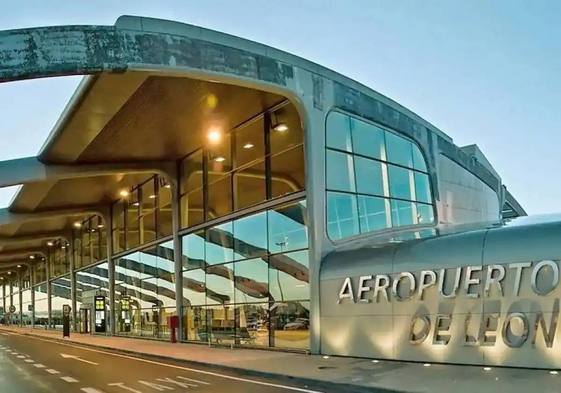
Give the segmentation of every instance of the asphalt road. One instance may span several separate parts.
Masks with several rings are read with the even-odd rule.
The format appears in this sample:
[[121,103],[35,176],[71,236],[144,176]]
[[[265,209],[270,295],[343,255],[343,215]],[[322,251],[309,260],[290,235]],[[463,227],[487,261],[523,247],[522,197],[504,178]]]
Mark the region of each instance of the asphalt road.
[[262,393],[286,393],[297,392],[310,393],[338,391],[303,386],[289,385],[285,382],[247,376],[199,367],[188,367],[177,363],[143,359],[117,353],[47,340],[37,337],[25,336],[0,330],[0,392],[13,393],[81,392],[90,393],[113,393],[191,392]]

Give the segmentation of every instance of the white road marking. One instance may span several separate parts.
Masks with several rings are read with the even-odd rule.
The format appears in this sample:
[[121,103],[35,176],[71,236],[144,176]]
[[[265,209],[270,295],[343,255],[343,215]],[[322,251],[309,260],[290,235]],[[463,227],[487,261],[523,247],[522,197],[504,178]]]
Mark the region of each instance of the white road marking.
[[56,370],[52,369],[46,369],[45,371],[51,374],[59,374],[60,372]]
[[81,388],[81,392],[82,391],[86,393],[103,393],[103,392],[97,389],[89,387],[83,387],[85,388]]
[[34,363],[34,360],[30,359],[25,359],[24,361],[27,363]]
[[34,366],[37,368],[45,368],[45,367],[44,365],[39,363],[35,363]]
[[21,359],[25,359],[25,356],[21,355],[18,355],[17,358]]
[[137,393],[143,393],[140,391],[127,386],[122,382],[117,382],[119,383],[109,383],[108,386],[117,387],[119,387],[130,392]]
[[174,390],[174,388],[164,385],[162,385],[154,383],[141,380],[138,380],[139,383],[152,388],[158,391],[165,391]]
[[179,386],[183,388],[196,387],[198,387],[198,385],[190,383],[184,382],[180,382],[175,380],[171,378],[165,377],[167,378],[157,378],[157,380],[161,382],[168,383]]
[[181,376],[178,376],[177,378],[188,381],[204,385],[210,385],[210,383],[198,380],[185,377]]
[[[66,346],[79,349],[84,351],[88,351],[133,360],[144,363],[153,364],[176,369],[183,370],[206,375],[209,375],[242,382],[294,391],[305,393],[324,393],[319,391],[295,387],[272,383],[227,375],[209,371],[202,370],[170,364],[163,363],[155,361],[122,354],[114,353],[102,350],[94,349],[68,343],[56,342],[52,340],[42,338],[31,335],[27,335],[27,337],[40,341],[48,342],[52,344]],[[24,336],[23,334],[15,333],[15,335]]]
[[75,383],[79,382],[78,380],[72,377],[68,376],[63,376],[65,377],[59,377],[66,382],[71,383]]
[[60,354],[63,358],[67,359],[71,359],[76,360],[89,364],[94,365],[98,365],[98,363],[93,362],[83,359],[82,359],[78,356],[74,355],[70,355],[62,353]]

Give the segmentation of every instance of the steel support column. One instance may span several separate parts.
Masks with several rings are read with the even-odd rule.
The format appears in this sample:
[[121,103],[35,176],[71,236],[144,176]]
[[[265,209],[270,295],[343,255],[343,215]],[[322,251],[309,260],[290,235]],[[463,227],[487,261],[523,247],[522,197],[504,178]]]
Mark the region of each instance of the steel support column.
[[111,207],[109,207],[105,215],[105,221],[107,253],[109,296],[109,327],[110,325],[109,335],[116,335],[116,323],[115,300],[115,266],[112,253],[113,247],[113,238],[111,229],[113,225],[112,220]]
[[[10,296],[9,294],[10,302],[10,309],[13,304],[13,282],[14,281],[10,280],[9,288]],[[10,325],[12,324],[13,320],[13,314],[14,313],[10,312]]]
[[50,279],[51,277],[51,269],[49,261],[49,254],[51,253],[48,253],[46,258],[45,259],[45,263],[47,290],[47,303],[48,313],[47,324],[49,329],[51,329],[52,324],[51,326],[52,318],[51,320],[52,312],[52,299]]
[[7,311],[6,304],[6,286],[3,280],[2,283],[2,299],[3,311],[4,315],[6,315],[8,310]]
[[171,181],[171,197],[172,219],[173,244],[174,254],[175,295],[176,297],[176,311],[179,321],[177,336],[177,340],[184,340],[183,297],[182,260],[181,240],[179,236],[180,220],[179,197],[179,189],[176,181]]
[[71,288],[71,303],[72,329],[74,332],[78,332],[77,325],[77,313],[76,306],[77,308],[76,293],[76,287],[75,264],[76,259],[75,240],[74,231],[70,237],[70,264],[69,268],[70,272]]
[[22,293],[23,285],[23,281],[22,277],[21,268],[18,268],[18,283],[19,291],[18,293],[19,307],[18,313],[19,311],[19,322],[18,324],[21,328],[23,325],[23,309],[22,302],[23,298]]
[[35,297],[34,282],[35,284],[34,275],[34,263],[30,263],[29,265],[30,279],[30,288],[31,316],[31,327],[33,330],[35,323]]

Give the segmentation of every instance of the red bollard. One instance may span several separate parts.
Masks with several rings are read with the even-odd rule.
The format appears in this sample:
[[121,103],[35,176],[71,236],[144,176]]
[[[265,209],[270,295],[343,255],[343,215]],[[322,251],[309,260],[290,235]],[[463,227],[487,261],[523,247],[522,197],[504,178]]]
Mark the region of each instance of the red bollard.
[[177,342],[177,338],[176,331],[178,329],[179,321],[179,317],[177,316],[171,316],[169,317],[168,318],[168,324],[171,330],[170,333],[170,339],[172,343],[176,343]]

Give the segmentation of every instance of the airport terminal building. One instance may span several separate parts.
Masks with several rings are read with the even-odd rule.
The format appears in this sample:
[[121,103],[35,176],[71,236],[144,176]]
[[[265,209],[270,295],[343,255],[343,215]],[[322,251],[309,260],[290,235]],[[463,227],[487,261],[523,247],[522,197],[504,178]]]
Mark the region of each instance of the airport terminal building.
[[112,26],[60,26],[0,32],[0,82],[64,75],[85,76],[37,156],[0,162],[0,187],[22,184],[9,207],[0,211],[0,270],[3,322],[37,328],[61,329],[64,307],[70,306],[74,334],[102,334],[170,340],[170,316],[179,316],[179,340],[216,345],[300,350],[318,354],[421,361],[549,367],[561,364],[561,345],[555,339],[558,313],[560,241],[561,230],[557,221],[527,222],[526,214],[476,145],[458,147],[448,135],[392,100],[348,78],[313,63],[257,43],[191,25],[124,15]]

